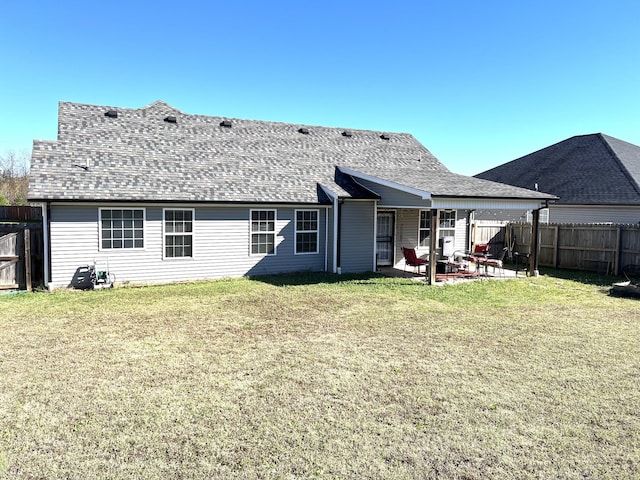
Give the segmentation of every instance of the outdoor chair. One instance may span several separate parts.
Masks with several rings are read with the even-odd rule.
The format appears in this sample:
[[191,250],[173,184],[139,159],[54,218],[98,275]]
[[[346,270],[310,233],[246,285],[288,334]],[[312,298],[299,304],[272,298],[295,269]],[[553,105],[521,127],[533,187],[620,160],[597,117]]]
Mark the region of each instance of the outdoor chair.
[[473,252],[464,257],[464,260],[476,263],[476,271],[479,270],[480,265],[486,265],[489,248],[489,244],[475,244]]
[[495,274],[495,269],[498,268],[500,272],[500,276],[504,278],[504,266],[503,268],[504,259],[508,251],[508,247],[502,248],[502,250],[500,255],[496,258],[487,258],[485,262],[485,268],[490,266],[493,267],[493,271]]
[[411,248],[402,247],[403,254],[405,259],[405,272],[407,265],[413,267],[415,272],[417,268],[417,273],[420,274],[420,267],[429,264],[427,260],[417,257],[415,249]]
[[513,252],[513,256],[515,260],[516,276],[517,278],[519,270],[523,270],[524,274],[529,276],[529,261],[530,255],[529,253]]

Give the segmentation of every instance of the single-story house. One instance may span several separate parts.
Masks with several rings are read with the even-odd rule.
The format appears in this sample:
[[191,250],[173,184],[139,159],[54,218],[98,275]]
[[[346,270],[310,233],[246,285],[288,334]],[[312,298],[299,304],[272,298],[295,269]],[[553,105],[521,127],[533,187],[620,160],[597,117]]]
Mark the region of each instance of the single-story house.
[[[573,137],[478,174],[475,177],[525,188],[537,189],[560,197],[549,208],[548,223],[596,223],[637,224],[640,220],[640,147],[601,133]],[[505,220],[512,219],[502,211],[501,218]],[[489,218],[486,211],[483,218]]]
[[[57,141],[34,140],[28,200],[42,205],[44,220],[46,285],[50,288],[70,286],[79,267],[89,264],[108,265],[118,282],[150,283],[306,271],[342,273],[374,271],[379,265],[403,266],[403,245],[436,259],[445,237],[453,238],[457,250],[469,249],[468,213],[478,208],[539,209],[554,196],[533,191],[452,173],[410,134],[380,132],[186,114],[161,101],[139,109],[60,102]],[[434,261],[429,271],[433,280]]]

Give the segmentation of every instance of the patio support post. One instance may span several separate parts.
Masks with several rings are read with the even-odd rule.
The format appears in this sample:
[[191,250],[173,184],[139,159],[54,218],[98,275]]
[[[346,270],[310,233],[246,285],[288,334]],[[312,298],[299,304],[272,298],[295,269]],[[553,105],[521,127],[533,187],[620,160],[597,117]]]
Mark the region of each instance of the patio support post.
[[476,226],[475,219],[475,210],[468,210],[467,219],[468,222],[466,232],[467,237],[466,242],[465,250],[472,251],[473,246],[472,242],[475,237],[475,230]]
[[434,285],[436,281],[436,276],[437,254],[436,255],[437,239],[438,211],[437,209],[431,209],[430,221],[429,252],[429,261],[426,273],[427,275],[427,283],[430,285]]
[[531,240],[531,245],[529,262],[529,267],[530,275],[534,277],[540,276],[539,275],[538,263],[540,238],[539,225],[540,209],[534,209],[532,213]]

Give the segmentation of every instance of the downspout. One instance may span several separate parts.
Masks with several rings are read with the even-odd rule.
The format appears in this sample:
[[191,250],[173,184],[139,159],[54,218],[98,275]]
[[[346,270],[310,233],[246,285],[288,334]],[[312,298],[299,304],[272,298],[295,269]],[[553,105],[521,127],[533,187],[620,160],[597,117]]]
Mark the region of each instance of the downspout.
[[334,252],[335,258],[335,266],[336,264],[335,272],[340,275],[341,273],[341,251],[342,209],[343,199],[339,199],[336,197],[335,203],[336,207],[335,222],[335,230],[336,234],[335,239],[335,248]]
[[373,218],[374,216],[373,229],[373,267],[372,271],[376,273],[378,267],[377,263],[378,259],[377,250],[377,206],[378,202],[377,199],[374,203],[374,213]]
[[329,232],[328,228],[329,218],[328,211],[330,210],[327,208],[325,208],[325,260],[324,271],[327,272],[328,270],[328,250]]

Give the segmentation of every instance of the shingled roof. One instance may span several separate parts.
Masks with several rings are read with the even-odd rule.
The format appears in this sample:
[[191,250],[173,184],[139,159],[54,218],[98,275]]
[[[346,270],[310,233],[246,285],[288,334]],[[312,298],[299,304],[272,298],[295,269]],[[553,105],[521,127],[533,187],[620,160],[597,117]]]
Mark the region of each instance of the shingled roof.
[[60,102],[58,137],[56,141],[34,141],[29,192],[30,200],[216,202],[321,203],[328,200],[325,191],[343,197],[367,197],[372,193],[348,181],[350,177],[338,174],[341,167],[428,193],[432,196],[531,199],[549,197],[535,192],[452,173],[410,134],[336,128],[186,114],[163,102],[158,101],[148,106],[137,109]]
[[551,193],[559,197],[558,204],[613,205],[640,205],[640,147],[597,132],[597,134],[575,136],[487,171],[477,174],[477,178],[506,183],[517,187],[532,188],[537,184],[540,190]]

